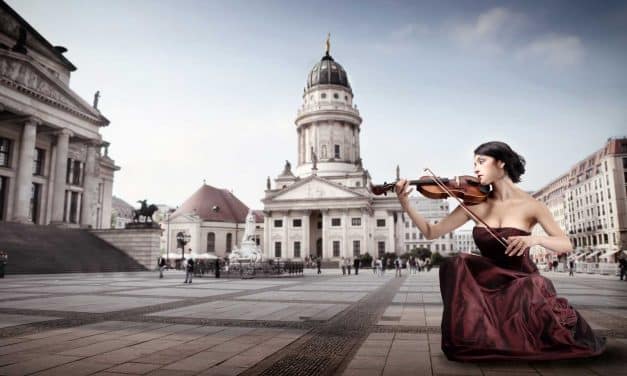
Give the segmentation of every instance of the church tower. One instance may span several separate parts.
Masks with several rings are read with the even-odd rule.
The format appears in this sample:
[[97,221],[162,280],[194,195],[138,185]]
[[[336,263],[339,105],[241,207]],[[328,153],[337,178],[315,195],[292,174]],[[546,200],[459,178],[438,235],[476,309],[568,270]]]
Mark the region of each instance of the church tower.
[[346,186],[360,186],[363,174],[359,137],[362,120],[356,107],[353,103],[353,94],[346,71],[330,54],[330,42],[327,38],[327,46],[325,54],[309,73],[303,95],[303,103],[299,110],[295,121],[298,137],[298,159],[295,171],[296,177],[303,178],[313,174]]

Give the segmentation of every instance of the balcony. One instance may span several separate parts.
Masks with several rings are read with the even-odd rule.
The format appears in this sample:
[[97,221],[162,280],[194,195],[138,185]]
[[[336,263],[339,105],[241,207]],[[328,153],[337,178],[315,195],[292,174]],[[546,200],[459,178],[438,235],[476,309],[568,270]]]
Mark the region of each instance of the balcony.
[[318,111],[335,110],[347,111],[359,116],[359,111],[356,106],[352,106],[343,102],[339,101],[321,101],[316,103],[307,105],[302,105],[297,112],[297,116],[305,115],[305,114]]

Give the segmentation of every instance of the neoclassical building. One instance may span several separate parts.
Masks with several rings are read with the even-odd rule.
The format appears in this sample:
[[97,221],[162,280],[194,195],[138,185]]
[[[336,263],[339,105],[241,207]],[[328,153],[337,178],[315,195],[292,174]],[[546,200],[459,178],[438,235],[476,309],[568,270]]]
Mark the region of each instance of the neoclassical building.
[[[237,247],[241,246],[246,226],[246,217],[250,209],[229,190],[217,188],[205,183],[188,198],[169,216],[162,221],[163,232],[162,241],[165,246],[165,254],[170,255],[180,255],[182,250],[178,246],[176,237],[180,231],[189,235],[189,242],[186,246],[186,254],[190,248],[194,254],[209,253],[221,257],[227,257]],[[256,223],[255,235],[257,246],[263,241],[263,224],[262,213],[253,210]]]
[[40,224],[55,224],[96,228],[109,228],[111,220],[111,202],[114,171],[119,169],[107,153],[108,143],[104,142],[100,133],[101,128],[110,123],[97,108],[97,94],[91,106],[70,88],[70,75],[77,68],[63,55],[68,49],[51,44],[4,2],[0,0],[0,221],[9,221]]
[[374,196],[369,189],[371,177],[362,164],[360,149],[360,135],[362,119],[353,99],[353,92],[345,70],[330,54],[327,45],[327,52],[308,74],[300,108],[295,121],[297,137],[297,165],[293,168],[287,160],[283,171],[274,180],[274,184],[268,179],[264,199],[264,236],[263,251],[267,258],[302,259],[308,256],[319,256],[326,260],[334,261],[367,253],[374,256],[387,252],[399,253],[404,251],[404,224],[401,218],[402,209],[393,192],[387,196]]

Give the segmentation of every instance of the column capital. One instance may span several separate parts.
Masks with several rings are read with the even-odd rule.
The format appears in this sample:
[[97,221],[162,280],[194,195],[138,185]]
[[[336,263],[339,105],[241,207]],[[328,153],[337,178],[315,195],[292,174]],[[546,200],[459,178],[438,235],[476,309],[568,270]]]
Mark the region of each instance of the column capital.
[[62,128],[53,132],[53,134],[57,136],[66,135],[70,137],[74,136],[74,133],[70,130],[66,128]]
[[[85,141],[84,144],[89,147],[100,147],[104,145],[105,144],[103,141],[96,139],[89,139]],[[107,145],[108,147],[108,143],[106,143]]]
[[34,116],[29,116],[24,119],[24,124],[37,126],[42,124],[43,122],[42,120]]

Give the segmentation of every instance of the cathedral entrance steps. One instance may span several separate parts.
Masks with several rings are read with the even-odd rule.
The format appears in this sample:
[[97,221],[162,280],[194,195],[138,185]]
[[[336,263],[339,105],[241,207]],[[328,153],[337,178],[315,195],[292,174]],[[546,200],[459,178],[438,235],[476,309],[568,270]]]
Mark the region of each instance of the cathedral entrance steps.
[[86,230],[12,223],[0,223],[0,250],[8,252],[8,263],[5,270],[7,274],[40,274],[78,272],[84,273],[97,272],[143,271],[147,269],[125,253]]

